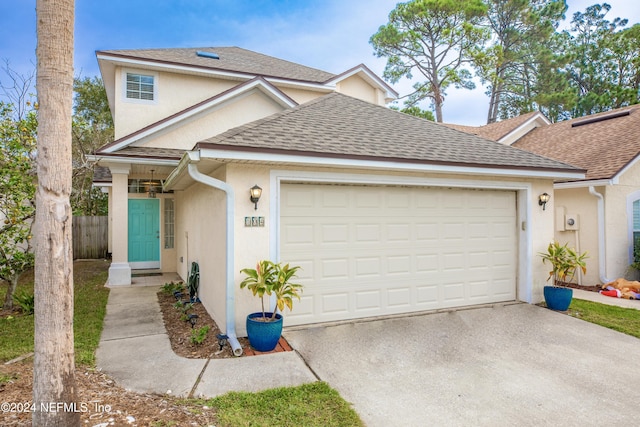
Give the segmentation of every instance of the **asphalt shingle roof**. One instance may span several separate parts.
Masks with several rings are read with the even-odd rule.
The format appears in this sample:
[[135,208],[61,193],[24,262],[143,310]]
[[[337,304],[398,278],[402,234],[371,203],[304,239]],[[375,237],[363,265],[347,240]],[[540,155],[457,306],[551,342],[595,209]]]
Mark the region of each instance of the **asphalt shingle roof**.
[[[580,167],[587,170],[586,180],[611,179],[640,154],[640,104],[618,109],[611,111],[574,119],[536,128],[513,144],[513,146]],[[594,122],[577,126],[572,125],[594,120]],[[622,115],[627,111],[629,115]]]
[[102,156],[110,156],[125,157],[144,158],[166,160],[179,160],[186,150],[165,148],[145,147],[138,147],[128,146],[113,153],[109,153],[102,151],[102,148],[96,151],[95,155]]
[[230,130],[201,142],[196,147],[205,147],[262,151],[284,151],[298,154],[401,161],[423,163],[526,169],[548,169],[579,172],[577,168],[551,159],[452,129],[442,125],[398,112],[338,93],[332,93],[296,107]]
[[[98,54],[102,54],[119,57],[148,60],[160,63],[186,65],[206,69],[235,72],[258,76],[279,78],[317,83],[323,83],[333,78],[334,74],[255,52],[237,47],[202,47],[200,48],[174,48],[152,49],[116,50],[99,51]],[[219,59],[197,56],[197,51],[201,51],[218,54]]]
[[444,125],[448,127],[495,141],[499,140],[514,130],[538,113],[536,110],[513,118],[481,126],[470,126],[445,123]]

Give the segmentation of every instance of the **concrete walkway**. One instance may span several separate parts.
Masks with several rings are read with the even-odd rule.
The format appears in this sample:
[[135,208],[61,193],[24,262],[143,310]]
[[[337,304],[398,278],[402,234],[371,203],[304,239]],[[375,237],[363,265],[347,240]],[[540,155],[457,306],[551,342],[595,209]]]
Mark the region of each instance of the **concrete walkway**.
[[317,380],[296,351],[256,356],[225,359],[188,359],[176,355],[171,348],[156,295],[160,284],[178,279],[164,276],[135,278],[132,286],[111,288],[101,340],[96,355],[98,368],[113,378],[120,386],[137,392],[163,394],[185,397],[213,397],[232,391],[247,391],[254,392],[276,387],[299,385]]
[[640,300],[632,300],[620,298],[615,298],[602,295],[598,293],[582,290],[574,289],[573,296],[574,298],[584,300],[601,303],[604,304],[617,306],[625,308],[631,308],[640,310]]

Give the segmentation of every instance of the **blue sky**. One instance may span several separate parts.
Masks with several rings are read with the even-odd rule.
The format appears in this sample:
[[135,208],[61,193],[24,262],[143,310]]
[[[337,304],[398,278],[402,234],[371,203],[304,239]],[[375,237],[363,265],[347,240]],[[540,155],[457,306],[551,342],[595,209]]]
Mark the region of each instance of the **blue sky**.
[[[95,50],[173,47],[238,46],[338,74],[362,62],[382,76],[386,60],[375,57],[368,40],[378,27],[386,23],[388,15],[398,1],[394,0],[166,0],[76,0],[76,38],[75,57],[76,75],[89,76],[99,75],[95,54]],[[35,69],[35,0],[0,0],[0,61],[8,60],[12,68],[23,75]],[[444,119],[448,122],[475,125],[485,124],[488,99],[482,87],[473,91],[449,90],[444,107]],[[608,16],[610,20],[618,16],[629,19],[631,23],[640,22],[640,0],[609,0],[612,9]],[[568,19],[574,12],[598,2],[594,0],[568,0],[569,6]],[[402,81],[393,87],[403,95],[410,92],[411,82]],[[0,81],[5,82],[6,76],[0,72]]]

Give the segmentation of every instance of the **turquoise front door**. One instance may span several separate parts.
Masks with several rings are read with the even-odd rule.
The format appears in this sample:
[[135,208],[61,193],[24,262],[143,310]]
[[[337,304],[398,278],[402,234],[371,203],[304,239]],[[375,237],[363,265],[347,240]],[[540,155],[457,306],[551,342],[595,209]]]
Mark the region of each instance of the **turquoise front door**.
[[159,199],[129,199],[128,204],[128,261],[132,269],[139,269],[160,268],[160,242]]

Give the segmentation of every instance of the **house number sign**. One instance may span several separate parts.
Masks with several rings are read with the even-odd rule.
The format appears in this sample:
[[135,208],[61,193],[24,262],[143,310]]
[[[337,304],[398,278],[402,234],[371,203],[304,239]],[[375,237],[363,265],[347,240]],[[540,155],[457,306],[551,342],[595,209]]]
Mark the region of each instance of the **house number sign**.
[[265,225],[265,218],[261,216],[257,217],[253,216],[255,217],[245,217],[245,227],[264,227]]

